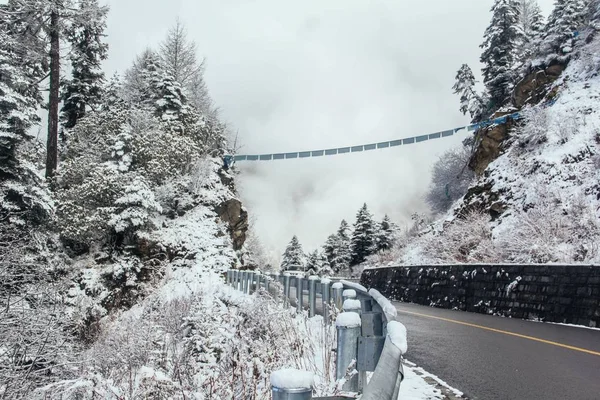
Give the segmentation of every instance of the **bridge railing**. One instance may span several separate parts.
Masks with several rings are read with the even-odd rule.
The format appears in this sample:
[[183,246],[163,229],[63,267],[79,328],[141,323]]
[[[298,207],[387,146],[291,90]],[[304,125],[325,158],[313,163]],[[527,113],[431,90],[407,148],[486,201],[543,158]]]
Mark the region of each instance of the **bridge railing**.
[[[310,317],[321,314],[325,324],[333,323],[333,316],[337,315],[335,319],[337,334],[336,363],[336,380],[343,382],[341,389],[345,392],[362,393],[361,400],[396,400],[400,386],[404,376],[401,362],[403,346],[399,346],[392,331],[398,331],[396,310],[387,299],[375,290],[368,291],[358,283],[339,279],[321,278],[314,276],[307,278],[285,274],[262,274],[256,271],[228,270],[226,277],[227,284],[238,290],[248,294],[261,290],[265,290],[281,300],[285,305],[291,306],[293,301],[298,312],[308,311]],[[307,373],[300,371],[276,371],[272,377],[273,399],[299,400],[312,399],[312,387],[289,387],[301,385],[301,380],[296,379],[286,382],[285,376],[297,377]],[[367,385],[366,372],[373,372],[371,379]]]

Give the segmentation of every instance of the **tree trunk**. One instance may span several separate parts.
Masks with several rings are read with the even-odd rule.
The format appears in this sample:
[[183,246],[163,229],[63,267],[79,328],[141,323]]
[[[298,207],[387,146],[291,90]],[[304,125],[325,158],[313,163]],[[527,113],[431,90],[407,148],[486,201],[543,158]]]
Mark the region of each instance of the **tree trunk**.
[[46,173],[46,178],[53,178],[56,172],[58,163],[58,119],[60,72],[60,53],[59,30],[59,17],[58,10],[54,9],[51,13],[50,28],[50,85],[49,104],[48,125],[47,148]]

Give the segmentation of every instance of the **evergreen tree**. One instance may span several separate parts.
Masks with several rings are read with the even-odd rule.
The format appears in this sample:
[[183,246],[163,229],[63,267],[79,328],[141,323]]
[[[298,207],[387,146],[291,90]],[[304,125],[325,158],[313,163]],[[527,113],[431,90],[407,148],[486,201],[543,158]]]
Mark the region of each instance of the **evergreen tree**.
[[324,252],[319,252],[319,256],[318,261],[319,269],[318,274],[321,276],[333,276],[334,273],[328,260],[327,257]]
[[394,239],[395,231],[394,226],[391,221],[388,215],[385,215],[384,218],[378,227],[377,238],[377,246],[379,251],[386,251],[391,249],[394,243]]
[[544,37],[544,53],[566,54],[571,52],[574,44],[575,32],[579,31],[584,25],[588,9],[587,4],[584,0],[556,0],[554,9],[549,18]]
[[334,260],[334,264],[335,264],[338,271],[348,270],[350,266],[352,260],[351,247],[351,239],[349,235],[350,228],[348,223],[344,220],[342,220],[337,232],[338,240],[338,249],[336,257]]
[[292,270],[298,270],[296,269],[304,270],[305,266],[305,256],[303,252],[302,248],[296,235],[294,235],[291,241],[287,247],[283,255],[283,259],[281,265],[281,271]]
[[533,54],[543,35],[545,27],[544,17],[538,4],[537,0],[520,0],[518,3],[519,17],[518,25],[519,29],[519,36],[516,55],[517,60],[525,61]]
[[339,236],[336,234],[329,236],[326,241],[323,247],[323,253],[326,259],[332,270],[336,273],[340,272],[338,266],[336,263],[338,258],[338,254],[340,249],[340,243]]
[[48,202],[44,199],[45,195],[39,178],[34,170],[34,165],[27,160],[26,147],[33,140],[28,131],[35,124],[39,123],[37,109],[41,101],[37,84],[42,72],[29,49],[19,42],[19,26],[13,25],[13,21],[2,14],[0,9],[0,85],[0,222],[7,222],[8,224],[23,225],[27,222],[48,216]]
[[318,275],[321,269],[319,252],[316,249],[314,252],[310,253],[309,254],[306,261],[306,267],[307,275]]
[[463,64],[457,73],[455,85],[453,87],[454,94],[459,95],[461,104],[460,110],[465,116],[468,112],[472,119],[476,119],[483,111],[483,106],[481,97],[476,93],[475,88],[476,81],[473,73],[471,69],[467,64]]
[[106,16],[109,9],[98,6],[98,0],[80,0],[80,13],[77,24],[72,24],[67,31],[67,37],[72,49],[70,55],[72,70],[72,79],[62,82],[63,90],[62,97],[63,101],[62,114],[63,126],[68,129],[73,128],[78,120],[84,116],[88,108],[94,108],[99,102],[104,78],[104,74],[101,68],[101,62],[107,58],[108,45],[103,42],[104,32],[106,28]]
[[351,265],[357,265],[365,261],[365,258],[375,253],[377,249],[375,224],[366,204],[364,204],[357,214],[351,241],[351,254],[352,258]]
[[123,87],[123,96],[131,105],[138,105],[146,101],[151,97],[150,81],[148,78],[148,69],[150,64],[157,64],[156,55],[151,49],[147,48],[140,54],[136,57],[132,65],[125,73]]
[[513,70],[515,63],[515,51],[518,45],[519,33],[518,23],[519,17],[518,3],[514,0],[495,0],[492,9],[492,18],[490,26],[485,31],[483,44],[480,46],[483,50],[480,61],[484,64],[483,71],[484,83],[490,95],[490,109],[497,109],[501,107],[509,100],[515,82],[515,74]]

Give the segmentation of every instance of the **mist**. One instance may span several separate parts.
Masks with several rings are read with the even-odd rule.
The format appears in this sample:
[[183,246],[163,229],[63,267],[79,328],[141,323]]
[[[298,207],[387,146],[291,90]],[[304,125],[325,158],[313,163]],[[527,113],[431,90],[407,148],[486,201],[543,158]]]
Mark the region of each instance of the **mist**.
[[[159,42],[179,16],[206,59],[206,81],[223,118],[237,134],[241,154],[288,152],[363,144],[431,133],[467,124],[469,119],[458,112],[458,98],[451,92],[456,72],[463,63],[468,63],[478,75],[482,34],[489,23],[492,0],[369,1],[345,0],[286,2],[271,0],[244,1],[240,0],[203,1],[179,0],[166,2],[142,0],[110,0],[109,29],[110,59],[106,65],[108,71],[124,71],[140,51]],[[238,185],[241,197],[252,217],[254,229],[266,247],[277,257],[296,233],[307,251],[322,245],[327,236],[335,231],[343,217],[353,224],[356,211],[365,201],[378,220],[386,213],[398,224],[407,223],[414,212],[427,212],[424,195],[429,183],[431,167],[442,152],[461,143],[469,134],[462,130],[453,137],[376,151],[311,159],[238,163]],[[539,2],[546,14],[552,9],[552,0]]]

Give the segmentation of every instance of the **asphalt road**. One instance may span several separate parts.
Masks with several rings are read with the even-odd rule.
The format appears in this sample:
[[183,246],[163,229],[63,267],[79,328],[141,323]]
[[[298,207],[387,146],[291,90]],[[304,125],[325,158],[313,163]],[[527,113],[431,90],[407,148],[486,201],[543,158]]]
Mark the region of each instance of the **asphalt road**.
[[600,400],[600,331],[588,329],[440,309],[404,303],[395,303],[398,313],[398,320],[407,326],[409,347],[406,357],[461,391],[470,399],[483,400],[526,400],[547,399]]

